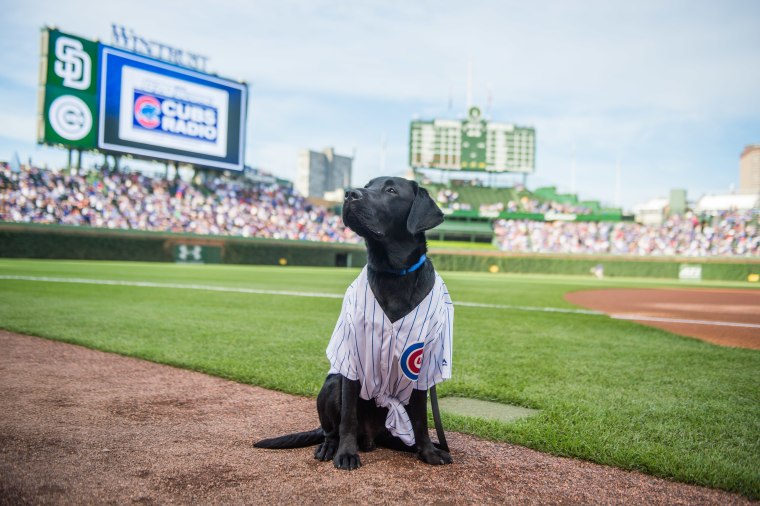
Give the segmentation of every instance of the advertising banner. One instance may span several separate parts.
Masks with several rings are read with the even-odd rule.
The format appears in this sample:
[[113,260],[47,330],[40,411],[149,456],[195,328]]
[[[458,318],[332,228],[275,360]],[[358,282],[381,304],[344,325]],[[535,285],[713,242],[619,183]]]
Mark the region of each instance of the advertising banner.
[[99,110],[100,132],[97,146],[101,149],[127,153],[149,158],[162,159],[233,170],[242,170],[244,165],[244,146],[247,88],[245,84],[212,76],[106,46],[101,46]]

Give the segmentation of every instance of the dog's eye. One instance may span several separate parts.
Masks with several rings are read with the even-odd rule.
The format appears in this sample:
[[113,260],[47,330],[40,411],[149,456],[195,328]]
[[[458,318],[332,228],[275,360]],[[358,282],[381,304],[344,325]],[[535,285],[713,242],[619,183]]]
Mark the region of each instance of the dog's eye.
[[397,194],[396,188],[390,187],[386,190],[388,193]]

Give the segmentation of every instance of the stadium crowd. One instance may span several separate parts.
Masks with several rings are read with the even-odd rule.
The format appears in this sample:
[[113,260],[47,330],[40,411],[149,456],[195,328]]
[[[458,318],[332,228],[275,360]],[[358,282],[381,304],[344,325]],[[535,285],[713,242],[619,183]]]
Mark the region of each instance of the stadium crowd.
[[12,171],[7,164],[0,167],[0,221],[41,223],[101,227],[113,229],[128,229],[282,239],[308,240],[326,242],[358,242],[358,237],[342,225],[340,217],[331,211],[311,204],[290,189],[274,184],[227,181],[217,178],[191,184],[180,179],[151,178],[137,173],[56,171],[28,168]]
[[524,212],[542,214],[550,213],[571,214],[590,214],[592,210],[583,206],[550,201],[543,201],[523,196],[518,201],[510,200],[505,204],[500,202],[480,206],[480,212],[502,212],[504,211],[512,213]]
[[[498,202],[486,203],[479,205],[478,211],[482,213],[505,212],[523,212],[544,214],[550,212],[559,213],[586,214],[592,213],[591,209],[582,205],[569,204],[551,201],[545,201],[523,196],[516,200],[510,200],[506,202]],[[471,204],[459,201],[459,193],[454,190],[447,188],[439,189],[435,199],[441,208],[455,211],[460,210],[472,210]]]
[[701,257],[710,256],[760,256],[760,238],[755,211],[728,212],[702,220],[693,213],[687,213],[682,216],[672,216],[659,226],[649,226],[631,222],[586,222],[564,221],[545,222],[522,220],[497,220],[494,224],[495,242],[503,251],[544,253],[621,254],[651,256],[666,256],[675,255]]
[[[328,242],[358,242],[359,238],[342,224],[341,217],[332,211],[310,203],[290,188],[275,184],[216,178],[187,182],[181,179],[152,178],[141,174],[104,171],[54,171],[25,167],[13,170],[6,164],[0,164],[0,221],[101,227],[113,229],[128,229]],[[622,254],[656,256],[678,255],[689,256],[760,256],[760,239],[757,210],[742,213],[728,212],[709,218],[699,217],[692,213],[670,217],[660,226],[650,226],[629,222],[594,222],[509,220],[499,219],[494,222],[494,242],[502,250],[515,252],[587,254]],[[541,207],[532,208],[533,199],[521,198],[521,202],[497,203],[487,209],[496,211],[524,209],[569,212],[573,210],[556,203],[543,203]],[[453,202],[457,196],[450,194],[438,196]]]
[[542,201],[524,196],[520,198],[520,204],[523,210],[527,212],[543,214],[551,212],[557,213],[582,214],[580,215],[589,214],[593,211],[592,210],[582,205],[569,204],[551,201]]

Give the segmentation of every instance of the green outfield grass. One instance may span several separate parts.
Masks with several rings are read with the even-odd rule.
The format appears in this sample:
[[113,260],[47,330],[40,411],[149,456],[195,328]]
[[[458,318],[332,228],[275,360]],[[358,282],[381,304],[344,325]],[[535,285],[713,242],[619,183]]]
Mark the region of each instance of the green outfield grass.
[[[498,401],[541,410],[537,416],[508,424],[445,415],[445,428],[523,445],[553,454],[576,457],[683,481],[740,492],[752,498],[760,498],[760,352],[721,347],[605,316],[456,306],[453,379],[440,387],[439,394]],[[328,368],[324,352],[340,308],[341,298],[227,292],[198,289],[82,284],[0,279],[0,327],[187,368],[290,393],[315,396]],[[0,275],[116,280],[240,289],[283,290],[341,295],[358,271],[353,269],[204,266],[102,262],[0,260]],[[670,281],[600,280],[582,277],[461,273],[442,273],[455,302],[481,302],[500,305],[571,308],[562,296],[569,291],[612,286],[680,286]],[[752,287],[745,283],[701,283],[705,286]]]

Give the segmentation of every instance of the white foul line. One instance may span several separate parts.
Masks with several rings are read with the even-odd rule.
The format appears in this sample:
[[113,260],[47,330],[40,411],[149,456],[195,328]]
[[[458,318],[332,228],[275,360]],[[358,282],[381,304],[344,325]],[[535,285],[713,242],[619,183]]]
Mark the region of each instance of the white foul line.
[[704,320],[699,320],[672,318],[648,316],[644,315],[628,314],[614,314],[609,316],[614,319],[656,322],[690,324],[737,327],[756,328],[760,329],[760,324],[745,323]]
[[605,313],[599,311],[567,308],[543,307],[511,305],[505,305],[482,303],[468,302],[454,301],[454,307],[459,306],[485,308],[501,309],[527,311],[562,313],[592,315],[605,315]]
[[6,275],[0,275],[0,279],[62,283],[127,286],[161,288],[185,289],[225,292],[271,295],[296,296],[302,297],[331,298],[342,299],[343,295],[335,294],[307,292],[285,291],[281,291],[257,289],[224,287],[209,285],[185,284],[163,283],[139,281],[103,280],[97,279],[75,278],[41,277]]
[[[335,294],[315,292],[286,291],[214,286],[210,285],[164,283],[141,281],[108,280],[81,278],[42,277],[10,275],[0,275],[0,279],[43,282],[144,287],[198,290],[234,293],[239,293],[319,298],[342,299],[343,294]],[[598,311],[578,309],[493,304],[457,301],[454,306],[457,306],[539,312],[591,315],[606,315]],[[640,315],[612,314],[610,318],[622,320],[650,321],[674,323],[688,323],[692,324],[756,328],[760,328],[760,324],[667,318]]]
[[[141,281],[109,280],[81,278],[42,277],[10,275],[0,275],[0,279],[45,282],[125,286],[160,288],[185,289],[254,294],[292,296],[320,298],[343,299],[344,295],[316,292],[304,292],[271,290],[217,286],[209,285],[165,283]],[[470,302],[455,302],[457,306],[529,311],[595,315],[603,315],[604,313],[598,311],[578,309],[507,305]]]

